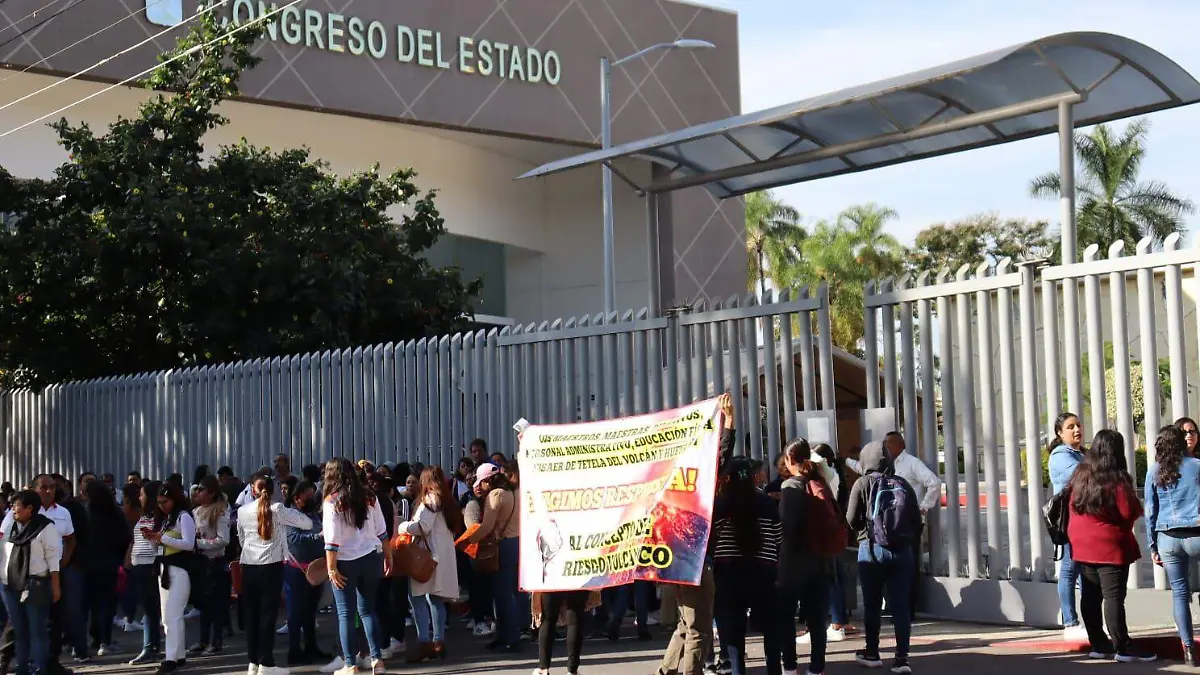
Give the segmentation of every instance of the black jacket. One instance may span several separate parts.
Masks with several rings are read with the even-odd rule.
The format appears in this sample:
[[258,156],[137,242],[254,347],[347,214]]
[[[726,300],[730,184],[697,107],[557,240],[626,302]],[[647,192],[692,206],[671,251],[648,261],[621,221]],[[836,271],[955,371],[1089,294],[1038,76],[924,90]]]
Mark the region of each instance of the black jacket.
[[808,544],[806,482],[797,478],[789,478],[782,483],[779,505],[779,516],[782,523],[782,540],[779,553],[778,585],[783,588],[796,589],[803,587],[815,578],[831,578],[834,570],[835,559],[813,553]]

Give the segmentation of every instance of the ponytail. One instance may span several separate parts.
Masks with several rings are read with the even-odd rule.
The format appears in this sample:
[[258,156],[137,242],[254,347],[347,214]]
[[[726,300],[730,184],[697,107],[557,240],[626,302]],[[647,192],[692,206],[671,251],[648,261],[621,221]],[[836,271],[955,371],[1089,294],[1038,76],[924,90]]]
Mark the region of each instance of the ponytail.
[[273,538],[274,528],[273,515],[271,511],[271,500],[274,488],[273,481],[266,477],[259,477],[254,484],[258,491],[257,500],[257,531],[260,538],[264,541],[269,541]]

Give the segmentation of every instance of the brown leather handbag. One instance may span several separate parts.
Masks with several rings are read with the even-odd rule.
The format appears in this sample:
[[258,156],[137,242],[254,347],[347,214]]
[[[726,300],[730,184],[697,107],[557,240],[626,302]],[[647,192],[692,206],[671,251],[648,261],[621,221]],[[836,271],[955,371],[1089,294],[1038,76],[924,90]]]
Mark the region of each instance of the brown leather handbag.
[[474,564],[475,571],[484,574],[496,574],[499,570],[499,544],[515,513],[517,506],[516,500],[514,495],[513,506],[509,516],[504,525],[495,529],[483,540],[479,542]]
[[436,570],[437,564],[433,557],[426,537],[413,537],[407,541],[397,541],[398,537],[393,539],[393,565],[394,575],[405,576],[419,583],[426,583],[432,578]]

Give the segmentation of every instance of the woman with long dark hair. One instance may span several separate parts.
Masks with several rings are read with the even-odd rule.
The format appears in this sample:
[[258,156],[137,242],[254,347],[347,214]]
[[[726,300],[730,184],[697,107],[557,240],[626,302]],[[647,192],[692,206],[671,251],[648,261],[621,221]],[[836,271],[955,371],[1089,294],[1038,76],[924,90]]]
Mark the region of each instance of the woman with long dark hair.
[[397,533],[404,533],[412,536],[416,545],[427,549],[437,564],[432,577],[426,583],[410,579],[410,595],[420,650],[409,654],[408,662],[415,663],[428,658],[445,658],[444,633],[447,620],[446,601],[457,599],[459,592],[454,531],[463,529],[462,513],[440,466],[430,466],[422,472],[418,491],[414,501],[416,509],[410,519],[397,525]]
[[386,540],[386,524],[377,500],[359,478],[354,466],[347,458],[335,458],[326,463],[324,475],[323,532],[325,542],[327,567],[338,615],[338,624],[343,666],[338,672],[342,675],[353,675],[356,669],[356,653],[353,648],[355,610],[361,619],[367,639],[372,671],[379,674],[386,671],[380,644],[383,634],[376,615],[375,605],[379,580],[384,572],[391,569],[391,552]]
[[471,543],[480,543],[480,551],[476,559],[476,571],[489,577],[496,611],[496,639],[488,644],[488,649],[509,652],[519,651],[520,646],[520,612],[517,607],[519,547],[519,512],[515,489],[496,465],[488,463],[479,466],[476,471],[476,485],[483,504],[481,526],[467,539]]
[[90,481],[86,487],[88,526],[92,544],[88,551],[88,565],[86,574],[92,633],[100,643],[97,654],[101,656],[121,653],[121,648],[113,640],[114,617],[116,612],[118,571],[123,563],[126,551],[132,538],[128,522],[116,503],[113,492],[101,481]]
[[196,527],[188,500],[180,486],[173,483],[165,483],[158,497],[158,509],[163,515],[156,530],[143,532],[144,537],[160,549],[156,564],[159,570],[160,606],[165,654],[158,670],[160,675],[173,672],[186,663],[186,636],[184,614],[191,592],[191,584],[189,570],[194,562]]
[[1160,430],[1154,445],[1155,453],[1154,462],[1149,465],[1144,488],[1147,538],[1153,562],[1165,569],[1171,587],[1173,616],[1183,648],[1185,662],[1194,668],[1196,660],[1190,603],[1191,593],[1189,574],[1193,562],[1200,559],[1200,460],[1188,454],[1184,433],[1180,431],[1177,426],[1166,426]]
[[[722,485],[713,506],[713,567],[716,589],[715,613],[722,646],[727,650],[733,675],[742,675],[746,672],[745,657],[745,642],[748,612],[769,622],[777,615],[776,592],[777,570],[782,533],[782,526],[775,502],[756,487],[754,469],[748,460],[735,457],[725,468]],[[778,631],[768,627],[764,631],[764,650],[769,658],[779,658]]]
[[1133,533],[1133,526],[1143,513],[1132,478],[1127,469],[1124,438],[1118,432],[1105,429],[1096,434],[1090,450],[1076,469],[1066,487],[1069,499],[1068,538],[1072,545],[1074,562],[1079,566],[1082,582],[1080,610],[1091,647],[1091,658],[1115,659],[1121,662],[1153,661],[1155,657],[1138,649],[1129,637],[1124,604],[1130,568],[1142,555]]
[[163,484],[156,481],[147,481],[141,484],[138,498],[142,513],[133,528],[129,570],[131,578],[137,586],[140,603],[143,609],[143,646],[141,652],[128,665],[139,665],[158,662],[161,644],[161,611],[159,582],[156,572],[157,567],[158,547],[146,534],[159,528],[164,517],[158,506],[158,496]]
[[[117,627],[127,632],[140,632],[144,630],[142,623],[136,620],[138,603],[141,591],[138,586],[138,579],[131,573],[132,563],[131,557],[132,539],[130,545],[125,552],[123,561],[126,582],[119,599],[120,619]],[[142,516],[141,493],[141,485],[129,483],[121,486],[122,499],[120,505],[127,524],[126,530],[136,535],[137,523]]]
[[286,675],[287,670],[276,667],[273,653],[276,617],[283,586],[284,560],[286,553],[286,528],[312,529],[311,519],[274,501],[275,485],[270,477],[259,475],[251,483],[253,501],[237,510],[237,532],[241,542],[242,598],[246,622],[248,669],[248,675]]
[[1174,422],[1174,427],[1182,433],[1185,441],[1185,453],[1187,457],[1197,457],[1197,447],[1200,442],[1200,427],[1191,417],[1181,417]]
[[[1049,459],[1049,472],[1052,494],[1060,494],[1084,458],[1084,445],[1083,426],[1079,417],[1069,412],[1063,412],[1055,419],[1054,426],[1055,436],[1048,445]],[[1076,588],[1079,583],[1079,571],[1074,562],[1072,545],[1068,543],[1062,547],[1062,557],[1059,563],[1057,586],[1059,596],[1061,619],[1064,629],[1064,639],[1079,640],[1086,637],[1086,632],[1080,624],[1076,606]]]
[[201,592],[196,595],[200,611],[200,637],[198,643],[188,649],[189,656],[211,656],[221,653],[223,649],[224,624],[228,621],[230,600],[231,580],[225,553],[230,541],[230,510],[217,478],[212,475],[205,475],[200,480],[194,493],[195,507],[193,513],[197,526],[196,548],[199,554],[197,563],[202,568],[197,578],[202,584]]

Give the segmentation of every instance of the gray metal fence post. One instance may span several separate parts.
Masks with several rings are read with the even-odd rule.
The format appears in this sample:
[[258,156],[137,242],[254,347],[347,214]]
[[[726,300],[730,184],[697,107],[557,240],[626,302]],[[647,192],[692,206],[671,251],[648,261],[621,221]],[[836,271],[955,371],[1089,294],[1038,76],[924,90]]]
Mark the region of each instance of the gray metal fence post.
[[[1001,519],[1000,472],[997,446],[996,421],[996,406],[993,381],[994,367],[993,360],[991,291],[982,290],[976,292],[979,351],[979,410],[986,493],[987,574],[989,579],[999,579],[1011,575],[1012,562],[1010,557],[1008,574],[1001,575]],[[976,268],[976,277],[982,279],[989,275],[991,265],[985,262]],[[1007,532],[1010,550],[1014,541],[1019,544],[1019,523],[1018,532]]]
[[[1028,479],[1028,513],[1030,536],[1030,557],[1034,580],[1048,579],[1043,549],[1044,529],[1040,516],[1042,501],[1041,459],[1042,453],[1040,434],[1041,424],[1038,389],[1036,354],[1036,331],[1035,286],[1036,264],[1026,264],[1021,267],[1022,281],[1019,293],[1020,307],[1021,356],[1025,438]],[[1019,509],[1019,500],[1012,499],[1016,489],[1009,487],[1010,509]],[[1009,449],[1009,453],[1016,454],[1015,450]]]
[[[968,578],[980,578],[980,540],[978,448],[976,441],[976,408],[973,345],[973,310],[971,293],[958,293],[956,299],[959,357],[957,361],[958,368],[956,374],[959,380],[956,384],[957,401],[962,417],[963,480],[965,485],[966,501],[967,568]],[[966,282],[970,270],[969,266],[964,265],[957,271],[957,281]],[[947,465],[951,449],[947,446]],[[957,504],[948,504],[948,508],[955,508]]]

